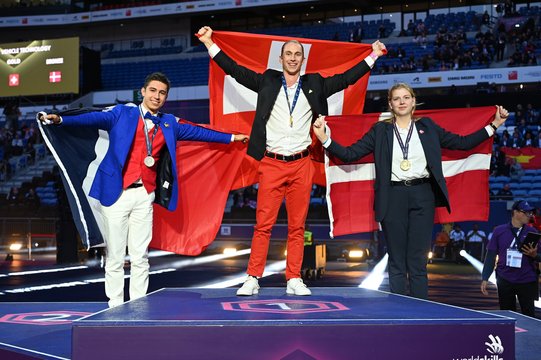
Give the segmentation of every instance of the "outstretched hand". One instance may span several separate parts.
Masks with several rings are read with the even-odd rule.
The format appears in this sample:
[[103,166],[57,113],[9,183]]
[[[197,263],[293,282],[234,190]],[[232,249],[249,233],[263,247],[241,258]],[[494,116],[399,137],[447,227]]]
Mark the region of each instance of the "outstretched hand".
[[385,44],[381,42],[378,40],[377,40],[373,43],[372,44],[372,49],[375,54],[379,57],[384,55],[387,54],[387,50]]
[[212,37],[213,30],[208,26],[204,26],[199,29],[199,30],[195,35],[198,37],[199,41],[203,43],[207,48],[207,49],[211,47],[210,46],[214,44]]
[[249,136],[244,134],[235,134],[234,137],[234,142],[238,142],[247,143],[249,140]]
[[40,112],[36,115],[36,119],[42,123],[44,125],[55,124],[59,124],[61,121],[61,117],[55,114],[48,114],[44,112]]
[[504,123],[509,116],[509,112],[502,106],[496,105],[495,120],[491,123],[498,128],[500,126]]

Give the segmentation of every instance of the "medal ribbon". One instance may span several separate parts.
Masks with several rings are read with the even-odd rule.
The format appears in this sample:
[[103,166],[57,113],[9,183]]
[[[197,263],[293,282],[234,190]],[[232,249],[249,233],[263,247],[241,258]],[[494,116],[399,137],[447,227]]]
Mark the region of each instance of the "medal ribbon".
[[[143,120],[146,145],[147,149],[147,156],[152,156],[152,147],[153,141],[158,130],[158,128],[159,118],[156,116],[152,116],[148,111],[146,115],[142,115],[142,110],[140,106],[139,107],[140,113]],[[152,121],[155,125],[151,140],[149,137],[147,124],[145,120],[147,118],[152,120]]]
[[282,73],[282,84],[285,92],[286,98],[288,104],[288,108],[290,115],[290,127],[294,126],[293,125],[293,112],[300,93],[302,82],[302,77],[299,77],[299,79],[297,87],[292,104],[290,104],[285,76]]
[[394,120],[393,123],[393,129],[397,139],[400,147],[402,151],[404,160],[407,160],[408,158],[409,143],[411,139],[412,134],[414,125],[412,121],[410,124],[410,127],[407,135],[405,145],[400,135],[396,124],[396,120]]

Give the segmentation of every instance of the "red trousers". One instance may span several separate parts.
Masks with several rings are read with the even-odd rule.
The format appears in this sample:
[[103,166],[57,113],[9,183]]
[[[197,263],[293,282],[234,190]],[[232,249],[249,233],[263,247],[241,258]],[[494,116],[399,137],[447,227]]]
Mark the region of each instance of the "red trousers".
[[250,275],[259,277],[263,275],[270,242],[271,230],[276,221],[281,204],[285,197],[288,220],[288,225],[286,279],[299,278],[302,264],[304,249],[304,234],[305,222],[308,210],[314,170],[312,162],[309,156],[295,161],[287,162],[264,157],[260,163],[258,171],[259,175],[259,184],[256,215],[256,223],[251,248],[251,253],[247,273]]

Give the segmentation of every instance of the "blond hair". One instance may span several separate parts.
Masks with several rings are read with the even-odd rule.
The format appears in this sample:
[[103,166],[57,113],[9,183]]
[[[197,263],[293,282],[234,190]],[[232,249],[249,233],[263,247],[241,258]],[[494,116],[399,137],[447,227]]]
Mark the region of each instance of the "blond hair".
[[[400,89],[404,89],[409,92],[411,96],[415,99],[416,99],[416,95],[414,90],[413,89],[409,84],[402,82],[398,82],[393,85],[388,91],[388,102],[391,102],[393,92],[396,90]],[[389,105],[389,110],[392,116],[392,117],[384,120],[382,121],[391,122],[392,122],[394,118],[394,114],[391,107]],[[416,101],[412,109],[412,120],[417,122],[418,118],[413,118],[413,112],[415,111],[416,107]]]

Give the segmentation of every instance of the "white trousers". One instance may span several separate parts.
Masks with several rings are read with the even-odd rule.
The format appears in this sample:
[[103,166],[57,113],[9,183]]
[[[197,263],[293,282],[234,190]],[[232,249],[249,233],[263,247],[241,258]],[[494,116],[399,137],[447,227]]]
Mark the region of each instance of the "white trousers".
[[131,264],[129,292],[130,301],[145,296],[147,292],[149,275],[148,248],[152,235],[153,210],[154,192],[148,194],[145,188],[141,187],[124,190],[117,202],[108,207],[102,206],[101,210],[105,221],[106,262],[105,267],[105,289],[106,295],[109,299],[108,304],[110,308],[124,303],[124,263],[127,245]]

